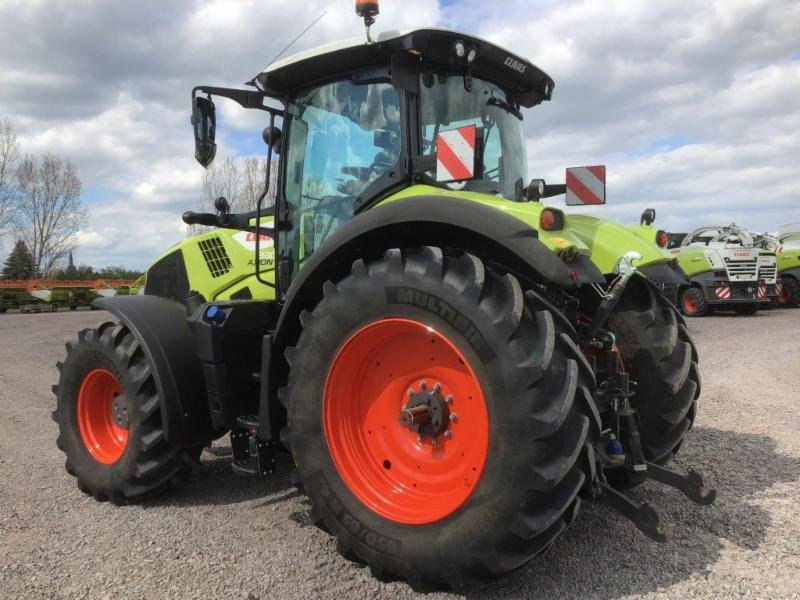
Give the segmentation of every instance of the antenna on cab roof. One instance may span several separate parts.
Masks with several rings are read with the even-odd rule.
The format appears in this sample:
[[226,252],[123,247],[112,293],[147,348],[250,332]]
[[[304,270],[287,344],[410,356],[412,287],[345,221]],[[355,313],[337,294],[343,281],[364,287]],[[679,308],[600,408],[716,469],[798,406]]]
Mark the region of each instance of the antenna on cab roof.
[[356,14],[364,19],[367,40],[368,44],[373,42],[370,35],[370,27],[375,23],[375,18],[379,13],[379,0],[356,0],[355,5]]
[[[277,60],[285,52],[308,31],[320,20],[327,14],[327,10],[325,10],[315,19],[301,32],[273,57],[264,69],[265,70]],[[256,77],[251,80],[244,83],[247,85],[256,86]]]

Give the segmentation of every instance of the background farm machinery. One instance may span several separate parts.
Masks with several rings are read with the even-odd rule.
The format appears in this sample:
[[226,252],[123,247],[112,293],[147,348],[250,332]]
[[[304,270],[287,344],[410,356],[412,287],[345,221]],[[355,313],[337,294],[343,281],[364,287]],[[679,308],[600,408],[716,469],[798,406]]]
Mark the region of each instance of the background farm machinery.
[[54,312],[61,308],[77,309],[81,307],[90,307],[96,298],[130,295],[131,289],[138,290],[133,280],[108,280],[104,279],[88,280],[60,280],[33,279],[29,280],[0,280],[0,314],[17,308],[23,312]]

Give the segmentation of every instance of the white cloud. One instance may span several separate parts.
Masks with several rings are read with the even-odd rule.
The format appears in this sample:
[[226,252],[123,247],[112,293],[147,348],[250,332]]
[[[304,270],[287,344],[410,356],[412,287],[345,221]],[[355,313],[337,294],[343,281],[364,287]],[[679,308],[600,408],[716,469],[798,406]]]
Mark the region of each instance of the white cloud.
[[[800,18],[800,3],[789,0],[715,1],[700,3],[662,3],[621,0],[598,1],[512,0],[494,5],[478,0],[463,0],[440,8],[435,0],[384,1],[376,29],[447,25],[479,34],[527,56],[556,79],[554,99],[526,114],[530,175],[561,182],[565,166],[606,163],[609,170],[609,203],[598,214],[632,223],[646,206],[656,206],[659,226],[684,230],[700,221],[738,221],[760,229],[773,229],[782,221],[800,221],[797,172],[800,74],[795,31]],[[179,214],[195,206],[203,171],[192,159],[191,131],[188,125],[189,91],[196,84],[238,85],[250,78],[326,8],[329,13],[285,54],[337,39],[363,35],[363,26],[353,13],[353,0],[292,2],[260,0],[142,0],[132,3],[97,0],[53,0],[21,3],[0,2],[0,115],[15,120],[26,152],[54,151],[72,156],[92,203],[91,222],[80,235],[79,261],[143,266],[185,234]],[[220,100],[219,157],[234,152],[234,140],[253,135],[248,147],[258,152],[264,116]]]
[[[527,114],[529,172],[554,182],[563,180],[563,167],[602,163],[608,166],[608,206],[583,210],[632,223],[646,206],[657,207],[659,226],[683,230],[700,221],[737,221],[757,229],[775,229],[779,223],[800,218],[800,197],[796,164],[800,159],[800,103],[800,64],[797,57],[795,24],[800,20],[800,4],[795,2],[721,1],[698,3],[648,3],[619,0],[606,2],[532,3],[512,2],[509,9],[476,23],[477,33],[515,49],[549,73],[557,81],[553,99]],[[468,0],[468,7],[480,3]]]

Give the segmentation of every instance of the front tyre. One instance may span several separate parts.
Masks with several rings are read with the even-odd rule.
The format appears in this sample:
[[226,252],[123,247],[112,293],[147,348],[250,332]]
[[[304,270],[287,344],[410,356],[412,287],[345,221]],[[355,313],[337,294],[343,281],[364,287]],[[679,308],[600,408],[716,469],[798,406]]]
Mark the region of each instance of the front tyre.
[[680,306],[682,314],[688,317],[699,317],[706,316],[711,310],[704,293],[700,287],[693,286],[684,289],[680,296]]
[[406,579],[415,587],[447,585],[458,588],[474,585],[517,569],[552,543],[578,513],[580,491],[588,486],[593,473],[589,448],[599,437],[599,422],[593,409],[594,377],[566,325],[532,293],[524,293],[515,277],[492,272],[475,255],[430,248],[388,251],[380,261],[354,263],[351,274],[335,285],[326,283],[324,297],[312,312],[302,315],[303,330],[296,348],[286,351],[291,366],[288,384],[279,394],[289,410],[285,436],[298,467],[292,478],[310,497],[314,522],[339,538],[338,548],[345,556],[368,563],[376,577]]
[[134,334],[122,324],[107,322],[94,329],[85,329],[80,332],[78,342],[67,342],[67,355],[63,363],[59,363],[59,383],[53,387],[57,405],[52,417],[60,427],[56,446],[66,454],[65,469],[76,478],[80,489],[100,501],[108,500],[121,504],[155,495],[182,481],[196,463],[202,448],[184,449],[173,446],[165,440],[159,399],[151,366]]

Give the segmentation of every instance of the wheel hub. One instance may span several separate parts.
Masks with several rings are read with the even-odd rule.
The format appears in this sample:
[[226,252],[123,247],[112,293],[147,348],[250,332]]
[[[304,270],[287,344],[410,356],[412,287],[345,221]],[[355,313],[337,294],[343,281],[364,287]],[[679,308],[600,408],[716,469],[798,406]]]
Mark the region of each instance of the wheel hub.
[[399,424],[415,432],[423,439],[428,436],[434,439],[448,430],[451,412],[449,406],[452,401],[452,396],[445,397],[441,393],[441,383],[436,383],[433,389],[427,389],[427,384],[423,381],[420,385],[420,390],[416,392],[412,389],[408,390],[409,400],[400,412],[398,418]]

